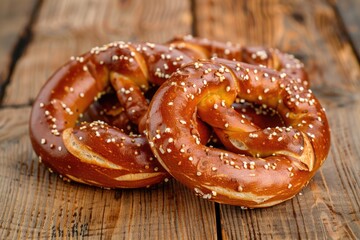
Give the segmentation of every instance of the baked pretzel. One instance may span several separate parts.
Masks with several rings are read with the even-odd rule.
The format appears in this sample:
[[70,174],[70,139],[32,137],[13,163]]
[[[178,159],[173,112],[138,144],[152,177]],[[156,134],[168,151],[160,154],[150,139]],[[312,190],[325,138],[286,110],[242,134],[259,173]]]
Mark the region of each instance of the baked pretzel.
[[[330,144],[329,126],[323,109],[311,91],[295,80],[274,70],[238,62],[220,59],[208,61],[198,61],[187,65],[179,70],[166,82],[160,87],[153,98],[148,112],[147,135],[151,148],[158,160],[172,176],[195,191],[197,195],[217,202],[254,208],[271,206],[291,198],[306,185],[326,158]],[[285,125],[261,129],[231,107],[238,97],[250,102],[271,107],[279,113]],[[213,128],[219,138],[228,150],[224,150],[204,145],[200,142],[196,123],[199,118]]]
[[[34,104],[32,111],[30,123],[30,135],[35,152],[39,155],[39,159],[47,165],[50,171],[54,171],[60,174],[64,178],[87,184],[110,188],[128,188],[143,187],[157,183],[167,178],[168,174],[154,158],[151,152],[146,139],[142,134],[131,132],[135,126],[141,129],[142,119],[147,111],[148,101],[143,94],[154,84],[161,84],[173,72],[186,61],[190,63],[191,59],[178,50],[165,46],[148,43],[144,44],[133,44],[121,42],[115,42],[101,47],[97,47],[82,56],[73,59],[62,67],[49,79],[40,92]],[[117,117],[106,122],[100,121],[78,123],[77,121],[92,103],[108,92],[110,86],[115,90],[121,111],[113,114]],[[108,124],[116,122],[114,126]]]
[[[185,37],[182,42],[179,38],[174,40],[167,46],[149,43],[141,44],[135,44],[120,42],[111,43],[102,47],[95,47],[89,52],[79,57],[74,58],[55,73],[41,90],[34,104],[31,116],[30,127],[30,134],[34,150],[49,169],[58,173],[65,179],[103,187],[114,188],[142,187],[157,183],[165,179],[169,176],[163,168],[155,161],[146,140],[142,134],[144,128],[145,116],[152,93],[152,86],[161,85],[179,67],[184,63],[188,63],[199,57],[209,57],[216,54],[221,56],[221,51],[231,59],[235,56],[240,56],[243,61],[256,62],[258,57],[245,58],[248,54],[260,57],[258,63],[271,67],[278,61],[288,69],[292,68],[301,75],[303,71],[297,60],[278,51],[264,49],[256,50],[244,48],[232,47],[228,44],[189,37]],[[201,142],[205,143],[209,140],[210,133],[206,126],[200,120],[197,125],[201,135]],[[85,113],[87,122],[78,122]],[[238,110],[245,111],[246,107],[239,105]]]

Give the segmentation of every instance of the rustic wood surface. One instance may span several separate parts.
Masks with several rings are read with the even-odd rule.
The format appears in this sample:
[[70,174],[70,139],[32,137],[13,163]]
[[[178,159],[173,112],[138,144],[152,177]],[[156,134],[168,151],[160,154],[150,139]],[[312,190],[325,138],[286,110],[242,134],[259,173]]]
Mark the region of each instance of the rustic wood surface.
[[[359,0],[316,0],[312,1],[292,0],[257,0],[253,1],[211,0],[174,1],[170,0],[75,1],[69,0],[56,1],[50,0],[2,0],[0,4],[0,82],[1,95],[0,116],[0,239],[58,238],[97,239],[320,239],[360,239],[360,120],[360,92],[359,41],[360,5]],[[28,134],[28,120],[32,102],[49,75],[73,55],[77,55],[96,45],[115,40],[163,42],[175,36],[189,33],[199,36],[251,45],[263,45],[275,47],[293,53],[305,63],[310,75],[312,88],[326,109],[332,130],[332,143],[328,159],[307,187],[295,198],[277,206],[265,209],[245,210],[238,207],[215,204],[195,197],[193,193],[174,180],[151,189],[125,190],[105,190],[74,183],[65,183],[39,163],[32,149]]]

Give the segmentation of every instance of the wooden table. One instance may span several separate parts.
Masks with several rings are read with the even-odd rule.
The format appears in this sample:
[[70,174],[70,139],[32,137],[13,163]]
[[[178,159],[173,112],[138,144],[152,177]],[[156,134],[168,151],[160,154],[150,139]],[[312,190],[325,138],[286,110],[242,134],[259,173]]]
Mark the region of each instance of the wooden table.
[[[0,128],[0,239],[52,238],[137,239],[266,239],[360,239],[360,69],[359,65],[360,49],[360,0],[315,0],[311,1],[261,0],[252,1],[212,0],[147,0],[97,1],[75,0],[1,0],[0,5],[0,82],[1,89]],[[249,45],[263,45],[275,47],[294,54],[304,62],[310,75],[313,90],[326,108],[332,131],[331,149],[327,161],[300,195],[280,205],[265,209],[243,210],[239,207],[215,204],[195,197],[193,193],[174,180],[153,189],[119,190],[105,190],[74,183],[63,182],[56,174],[50,174],[38,160],[32,149],[28,134],[28,122],[31,105],[41,86],[53,71],[74,55],[78,55],[94,46],[116,40],[165,42],[174,35],[189,34]]]

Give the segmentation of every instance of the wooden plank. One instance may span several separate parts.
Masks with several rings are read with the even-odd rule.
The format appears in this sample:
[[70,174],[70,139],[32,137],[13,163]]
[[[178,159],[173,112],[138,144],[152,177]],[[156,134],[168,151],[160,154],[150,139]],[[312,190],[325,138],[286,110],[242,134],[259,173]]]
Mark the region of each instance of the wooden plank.
[[196,27],[198,35],[225,41],[229,40],[247,45],[261,45],[277,47],[285,51],[293,53],[304,62],[309,72],[312,85],[321,101],[327,110],[332,130],[332,147],[328,159],[302,194],[285,203],[271,208],[254,210],[243,210],[238,207],[220,205],[220,219],[223,239],[259,239],[263,238],[286,239],[317,239],[338,238],[356,239],[360,237],[360,210],[359,201],[360,191],[359,187],[360,179],[358,159],[360,159],[359,144],[360,125],[356,122],[360,115],[359,101],[360,97],[358,93],[360,76],[359,63],[350,43],[343,35],[343,28],[332,5],[325,1],[320,0],[307,2],[299,1],[261,1],[242,1],[198,0],[195,5],[198,21]]
[[191,30],[191,18],[190,5],[188,1],[173,1],[169,0],[151,1],[143,1],[139,0],[131,1],[94,1],[90,3],[86,0],[76,1],[67,0],[65,1],[44,1],[38,20],[33,28],[34,38],[23,57],[19,61],[14,71],[10,84],[7,88],[3,103],[5,105],[29,104],[36,96],[40,88],[49,76],[72,56],[81,54],[94,46],[117,40],[130,41],[144,41],[165,42],[175,35],[188,34]]
[[74,183],[63,182],[56,174],[50,174],[46,169],[43,164],[39,164],[37,158],[33,153],[28,134],[28,120],[30,112],[29,107],[15,109],[9,108],[0,110],[0,157],[2,164],[0,171],[0,230],[0,239],[20,238],[18,239],[81,237],[129,239],[213,239],[216,234],[216,223],[213,203],[195,197],[193,193],[175,181],[149,189],[123,190],[105,190]]
[[31,19],[32,10],[37,2],[36,0],[23,1],[19,0],[4,0],[0,2],[0,24],[1,28],[0,35],[0,89],[2,88],[8,78],[10,71],[12,59],[15,55],[20,53],[14,51],[18,43],[20,45],[20,39],[25,38],[26,28],[29,23]]
[[335,6],[341,17],[343,22],[343,24],[346,29],[346,31],[353,45],[354,50],[359,58],[360,58],[360,16],[360,1],[356,0],[331,0],[332,4]]

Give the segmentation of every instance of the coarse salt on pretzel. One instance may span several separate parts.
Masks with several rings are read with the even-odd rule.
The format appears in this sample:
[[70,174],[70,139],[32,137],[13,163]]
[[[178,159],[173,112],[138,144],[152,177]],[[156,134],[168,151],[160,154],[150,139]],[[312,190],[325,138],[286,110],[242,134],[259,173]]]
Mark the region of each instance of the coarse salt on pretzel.
[[267,48],[259,46],[255,47],[243,46],[239,44],[235,44],[227,41],[226,43],[205,38],[197,38],[190,35],[175,38],[169,42],[170,46],[178,49],[192,57],[194,59],[208,59],[215,57],[243,62],[256,65],[265,66],[276,70],[293,78],[296,82],[300,83],[305,87],[309,87],[308,76],[303,63],[291,54],[286,53],[274,48]]
[[[197,195],[217,202],[254,208],[271,206],[291,198],[305,186],[323,163],[329,151],[330,141],[329,127],[324,110],[311,91],[295,80],[274,70],[238,62],[219,59],[209,61],[199,61],[189,64],[182,68],[160,87],[151,102],[148,114],[147,129],[147,136],[151,147],[158,160],[172,176],[195,191]],[[286,125],[262,129],[251,122],[231,107],[237,96],[251,103],[264,104],[276,110]],[[198,118],[212,126],[224,145],[232,151],[219,149],[203,145],[199,140],[199,135],[195,123]]]
[[[218,56],[222,58],[249,63],[275,69],[280,72],[283,76],[287,75],[308,88],[309,84],[307,74],[302,63],[292,55],[282,52],[277,49],[260,47],[249,47],[243,46],[229,42],[223,42],[212,40],[205,38],[197,38],[190,35],[181,37],[177,37],[168,42],[169,47],[182,51],[182,52],[193,60],[204,59],[208,59]],[[233,106],[236,110],[242,113],[245,117],[262,126],[270,126],[279,125],[282,121],[273,109],[244,101],[244,99],[237,99]],[[100,119],[109,122],[113,125],[123,124],[129,121],[126,116],[122,107],[108,109],[109,102],[100,98],[98,103],[93,104],[90,108],[93,119]],[[200,124],[198,126],[202,126],[204,135],[206,130],[204,126]],[[159,81],[158,85],[162,84]]]
[[[30,134],[33,146],[42,161],[48,166],[50,171],[55,171],[65,178],[92,185],[114,188],[123,187],[143,187],[160,182],[168,176],[164,169],[155,161],[142,135],[143,125],[149,99],[145,98],[142,91],[148,91],[150,85],[161,85],[178,67],[200,57],[218,55],[222,52],[231,59],[235,56],[240,56],[242,60],[273,66],[276,61],[285,69],[292,68],[296,74],[303,76],[303,68],[296,59],[278,51],[263,49],[237,48],[229,44],[189,37],[185,37],[182,46],[180,38],[174,40],[167,46],[150,43],[142,44],[135,44],[120,42],[111,43],[102,47],[96,47],[82,56],[74,58],[55,73],[41,90],[34,104],[30,124]],[[197,126],[202,136],[201,141],[206,142],[210,134],[203,123],[198,121]],[[78,123],[85,113],[90,116],[89,122]],[[251,111],[253,107],[249,107],[239,104],[237,109],[242,111],[246,110]],[[250,113],[244,113],[248,118]],[[103,121],[91,122],[99,119]],[[247,57],[250,52],[251,58]]]
[[41,90],[34,104],[31,115],[30,124],[30,135],[34,150],[49,169],[58,173],[64,178],[92,185],[111,188],[127,188],[144,187],[165,180],[169,175],[153,157],[145,137],[141,134],[132,133],[128,135],[125,131],[100,120],[89,123],[77,123],[78,119],[94,101],[101,97],[110,86],[115,90],[118,100],[126,115],[125,120],[119,120],[117,126],[122,127],[130,121],[141,129],[141,122],[147,110],[148,102],[142,92],[148,90],[150,84],[161,84],[174,71],[185,62],[190,62],[191,59],[179,51],[166,46],[149,43],[143,44],[135,44],[120,42],[115,42],[104,46],[93,48],[90,52],[75,58],[58,70],[48,81]]

